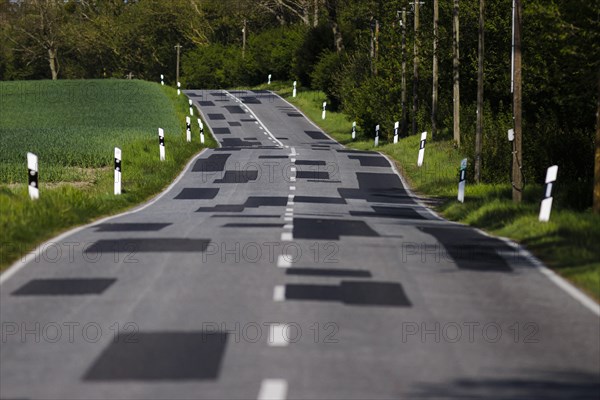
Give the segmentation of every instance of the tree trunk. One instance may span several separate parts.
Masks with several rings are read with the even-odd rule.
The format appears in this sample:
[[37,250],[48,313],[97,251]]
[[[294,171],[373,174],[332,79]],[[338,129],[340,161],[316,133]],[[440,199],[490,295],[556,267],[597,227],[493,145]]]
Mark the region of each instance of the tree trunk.
[[333,0],[328,0],[326,3],[329,19],[334,39],[334,46],[337,53],[341,53],[344,49],[343,39],[342,34],[337,21],[337,1]]
[[57,80],[58,78],[59,69],[59,65],[57,57],[57,51],[55,48],[51,47],[49,48],[48,49],[48,59],[52,77],[52,80]]
[[401,96],[402,112],[402,134],[406,136],[408,127],[407,126],[407,96],[406,73],[406,30],[407,18],[406,9],[403,8],[402,13],[402,69],[401,84],[402,92]]
[[593,210],[596,214],[600,214],[600,70],[598,76],[598,88],[597,111],[596,131],[595,168],[594,194],[593,205]]
[[477,114],[476,127],[475,150],[475,162],[474,166],[475,172],[475,182],[479,183],[481,179],[481,162],[482,145],[483,123],[483,105],[484,83],[484,14],[485,0],[480,0],[479,21],[478,59],[478,76],[477,99]]
[[413,75],[413,98],[412,121],[412,134],[415,135],[418,129],[417,123],[418,105],[418,94],[419,72],[419,13],[420,5],[418,0],[414,1],[414,53],[413,68],[414,66]]
[[459,69],[460,65],[459,60],[459,0],[454,0],[453,19],[453,98],[453,134],[454,140],[459,147],[460,145],[460,80]]
[[514,91],[513,96],[514,140],[513,159],[512,176],[512,192],[513,202],[520,203],[522,199],[523,182],[522,175],[522,108],[521,110],[522,96],[521,67],[522,63],[521,50],[521,21],[522,13],[521,0],[514,0],[515,7],[514,36]]
[[379,30],[380,30],[379,26],[379,22],[376,18],[375,23],[375,35],[374,58],[373,62],[374,68],[374,75],[377,76],[378,72],[377,68],[377,64],[379,48],[379,41],[378,43],[379,37]]
[[342,34],[336,21],[332,21],[332,30],[334,38],[334,42],[335,48],[337,53],[341,53],[344,49],[343,40]]
[[313,5],[313,27],[317,27],[319,22],[319,0],[314,0]]
[[437,129],[437,121],[438,99],[438,57],[437,53],[438,43],[438,33],[439,9],[438,0],[434,0],[433,7],[434,8],[433,13],[433,63],[432,70],[433,80],[432,95],[432,99],[431,122],[432,122],[431,137],[432,138],[436,135]]

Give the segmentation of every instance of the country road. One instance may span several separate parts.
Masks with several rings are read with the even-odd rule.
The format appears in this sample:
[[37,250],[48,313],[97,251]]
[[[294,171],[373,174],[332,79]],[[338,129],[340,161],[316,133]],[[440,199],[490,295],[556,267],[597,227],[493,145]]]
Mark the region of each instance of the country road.
[[[286,101],[267,91],[186,90],[222,146],[197,155],[180,177],[160,198],[132,212],[80,229],[48,245],[32,259],[6,272],[0,286],[0,399],[466,399],[597,399],[600,395],[600,322],[599,315],[550,279],[519,249],[470,228],[440,219],[408,191],[388,160],[377,153],[348,150],[331,139]],[[168,162],[171,131],[164,134]],[[123,163],[125,191],[127,166]]]

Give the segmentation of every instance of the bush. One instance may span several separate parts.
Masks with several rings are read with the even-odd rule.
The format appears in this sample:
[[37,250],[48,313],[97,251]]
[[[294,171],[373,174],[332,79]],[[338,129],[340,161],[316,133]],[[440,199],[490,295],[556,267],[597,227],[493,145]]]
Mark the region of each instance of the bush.
[[330,51],[324,51],[319,58],[319,60],[311,74],[312,87],[321,90],[326,94],[331,110],[337,110],[341,103],[341,94],[339,90],[339,75],[346,57],[342,54]]

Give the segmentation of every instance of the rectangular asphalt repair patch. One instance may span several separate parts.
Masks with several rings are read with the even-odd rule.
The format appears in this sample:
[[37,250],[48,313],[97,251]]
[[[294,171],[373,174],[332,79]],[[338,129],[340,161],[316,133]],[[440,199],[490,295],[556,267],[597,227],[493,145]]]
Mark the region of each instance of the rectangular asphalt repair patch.
[[169,380],[173,381],[192,380],[216,380],[219,376],[222,360],[226,349],[227,333],[211,332],[155,332],[151,333],[119,334],[102,353],[85,375],[83,380],[90,381],[122,381],[126,380],[143,381]]
[[11,294],[17,296],[65,296],[88,295],[100,295],[109,287],[116,282],[116,279],[96,278],[77,279],[73,278],[67,279],[35,279],[28,282]]

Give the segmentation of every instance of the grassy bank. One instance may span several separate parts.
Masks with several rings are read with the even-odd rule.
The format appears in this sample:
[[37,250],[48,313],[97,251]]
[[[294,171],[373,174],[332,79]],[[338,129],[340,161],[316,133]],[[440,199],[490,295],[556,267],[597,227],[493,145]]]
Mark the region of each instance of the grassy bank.
[[[201,150],[196,123],[192,123],[193,143],[185,142],[185,117],[188,112],[187,98],[183,95],[178,97],[174,89],[145,81],[101,80],[81,80],[77,81],[36,81],[0,82],[0,206],[0,228],[2,235],[0,250],[0,270],[5,268],[36,245],[71,227],[89,222],[99,217],[119,212],[150,198],[170,183],[192,156]],[[28,198],[26,156],[27,150],[36,153],[39,158],[40,200],[32,201]],[[113,152],[115,146],[122,148],[122,196],[113,196]],[[166,161],[160,162],[158,156],[158,126],[165,129]],[[207,145],[215,145],[209,134]]]
[[566,204],[556,203],[549,223],[538,222],[539,203],[543,186],[530,184],[526,188],[523,202],[516,206],[512,201],[510,184],[496,185],[467,183],[465,204],[456,201],[458,168],[463,157],[460,150],[455,148],[451,140],[438,139],[427,143],[424,166],[419,169],[416,164],[420,138],[415,136],[400,139],[398,144],[386,143],[384,137],[376,149],[371,135],[367,135],[359,128],[358,140],[352,141],[350,133],[352,122],[344,113],[328,112],[326,121],[321,120],[321,107],[326,95],[317,91],[299,91],[297,98],[291,98],[291,84],[274,83],[273,85],[259,87],[274,90],[298,107],[311,119],[337,140],[351,148],[367,150],[377,150],[391,157],[415,191],[432,201],[433,207],[446,218],[475,226],[494,234],[510,238],[520,243],[537,256],[548,266],[600,301],[600,216],[568,209]]

